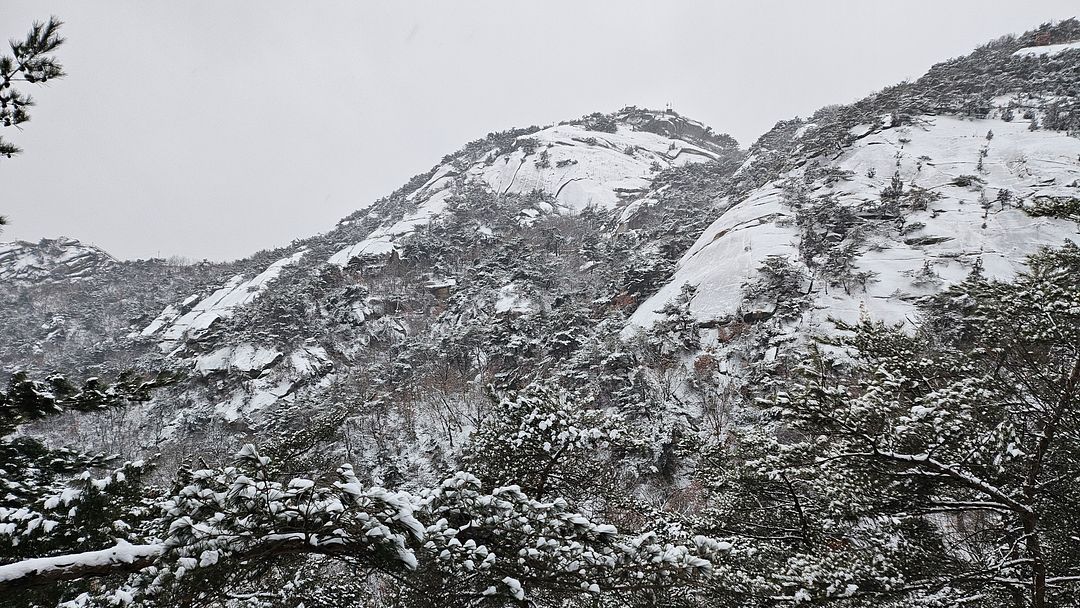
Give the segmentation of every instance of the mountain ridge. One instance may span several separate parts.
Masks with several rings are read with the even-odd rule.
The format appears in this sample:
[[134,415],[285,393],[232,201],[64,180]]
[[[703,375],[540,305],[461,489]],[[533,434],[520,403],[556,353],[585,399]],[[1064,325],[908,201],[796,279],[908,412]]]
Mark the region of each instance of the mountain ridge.
[[[167,392],[153,405],[157,437],[172,441],[185,436],[197,420],[243,432],[295,422],[297,411],[351,392],[415,422],[391,425],[376,443],[421,471],[447,458],[483,416],[462,414],[484,400],[484,385],[519,387],[552,374],[569,389],[594,391],[612,381],[617,385],[598,401],[616,409],[644,408],[661,377],[654,360],[625,352],[640,341],[658,340],[658,329],[680,306],[696,330],[695,350],[721,361],[724,380],[738,386],[820,327],[829,311],[906,318],[915,299],[962,278],[977,263],[986,272],[1012,273],[1034,246],[1072,238],[1067,220],[1031,211],[1075,195],[1066,162],[1076,140],[1058,133],[1074,129],[1078,114],[1071,88],[1080,80],[1073,50],[1029,54],[1035,32],[992,42],[967,56],[943,62],[915,81],[888,88],[852,104],[826,107],[808,118],[782,121],[743,151],[732,138],[670,111],[630,108],[552,125],[496,132],[469,143],[383,199],[342,219],[330,231],[230,263],[169,268],[169,292],[134,303],[122,319],[95,303],[93,324],[77,318],[54,323],[43,308],[25,330],[7,339],[2,362],[39,361],[40,370],[75,369],[81,355],[61,336],[94,335],[118,352],[139,354],[116,361],[105,346],[81,366],[95,374],[123,364],[152,367],[165,361],[194,373],[189,388]],[[455,370],[452,412],[439,412],[432,403],[433,361]],[[1024,222],[1043,232],[1006,251],[993,248]],[[1052,44],[1080,38],[1080,27],[1073,20],[1052,27]],[[1006,149],[1023,151],[1028,178],[1014,178]],[[150,287],[166,264],[141,262]],[[682,408],[695,427],[706,414],[700,407]],[[1052,139],[1060,160],[1038,157]],[[655,428],[656,441],[686,421]],[[905,252],[905,264],[875,252]],[[668,390],[674,408],[681,388]],[[685,282],[697,291],[683,296]]]
[[42,239],[36,243],[21,241],[0,244],[0,281],[27,283],[84,279],[90,274],[114,264],[117,260],[100,248],[80,242],[76,239],[62,236],[53,239]]

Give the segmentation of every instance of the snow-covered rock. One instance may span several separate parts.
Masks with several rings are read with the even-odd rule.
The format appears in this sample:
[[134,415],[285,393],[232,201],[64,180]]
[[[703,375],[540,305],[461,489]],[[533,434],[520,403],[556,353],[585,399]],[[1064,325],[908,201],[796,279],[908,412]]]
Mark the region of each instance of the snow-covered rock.
[[279,350],[246,344],[242,344],[237,346],[221,348],[196,358],[195,363],[195,368],[201,375],[207,375],[215,372],[232,371],[256,375],[278,363],[285,356]]
[[1080,50],[1080,40],[1066,43],[1040,46],[1028,47],[1023,48],[1014,52],[1013,56],[1051,56],[1059,54],[1066,51],[1075,50]]
[[496,313],[505,314],[524,314],[532,311],[537,308],[531,298],[522,293],[519,287],[512,283],[502,287],[498,293],[498,298],[494,304],[494,309]]
[[201,335],[220,319],[229,317],[235,309],[251,302],[273,281],[277,278],[285,267],[297,262],[307,252],[303,249],[287,257],[276,261],[259,274],[249,279],[242,275],[236,275],[210,295],[194,303],[198,299],[197,295],[190,296],[180,307],[170,305],[142,331],[142,336],[160,336],[163,350],[168,351],[175,347],[176,343],[186,338],[193,339]]
[[[881,230],[871,233],[855,259],[856,270],[876,273],[862,290],[828,289],[819,281],[813,288],[815,316],[819,322],[828,316],[854,322],[864,312],[888,322],[908,322],[915,312],[914,299],[951,283],[963,281],[978,259],[988,277],[1007,279],[1023,268],[1025,257],[1045,246],[1059,246],[1068,240],[1080,242],[1076,222],[1048,217],[1034,217],[1019,207],[1041,198],[1080,198],[1080,140],[1060,132],[1028,130],[1028,121],[922,116],[909,126],[876,129],[831,161],[830,165],[851,175],[828,186],[820,180],[809,185],[811,198],[828,194],[850,207],[877,202],[896,170],[906,187],[919,187],[942,196],[924,209],[904,213],[906,230]],[[724,213],[700,237],[680,261],[673,279],[636,311],[630,323],[641,328],[651,324],[660,308],[677,295],[684,282],[699,287],[690,309],[701,321],[713,321],[737,314],[743,301],[743,286],[754,278],[766,256],[780,255],[798,264],[799,229],[778,181],[758,189]],[[931,288],[919,272],[929,268],[936,277]],[[1012,204],[996,202],[1000,192],[1009,191]],[[794,171],[788,176],[801,180],[806,167]]]
[[591,131],[576,125],[557,125],[527,136],[538,143],[532,151],[518,150],[509,154],[497,154],[489,163],[479,163],[469,170],[469,174],[479,177],[496,191],[523,194],[537,189],[552,194],[560,205],[569,211],[579,211],[589,205],[608,208],[629,195],[642,191],[650,185],[655,163],[664,168],[697,161],[716,159],[717,155],[710,151],[683,141],[622,126],[614,133]]
[[100,248],[66,237],[60,237],[56,239],[43,239],[36,244],[20,241],[8,243],[0,243],[0,282],[27,284],[77,280],[84,279],[115,264],[116,260]]
[[711,134],[704,125],[672,114],[635,110],[617,116],[615,133],[593,130],[578,124],[559,124],[517,137],[517,148],[509,152],[493,147],[465,169],[457,167],[458,159],[449,160],[437,168],[428,180],[404,198],[416,205],[415,211],[386,222],[362,240],[340,250],[330,257],[330,263],[345,267],[353,258],[387,256],[401,245],[401,239],[444,213],[447,201],[459,180],[481,182],[497,193],[525,194],[540,190],[554,198],[560,212],[577,212],[589,206],[607,209],[640,197],[649,187],[658,171],[683,164],[717,159],[722,148],[710,140]]

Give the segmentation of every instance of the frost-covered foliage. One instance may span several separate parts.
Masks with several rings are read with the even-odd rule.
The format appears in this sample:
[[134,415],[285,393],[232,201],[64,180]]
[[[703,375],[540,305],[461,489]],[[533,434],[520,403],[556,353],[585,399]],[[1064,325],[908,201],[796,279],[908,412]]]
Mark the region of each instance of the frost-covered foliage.
[[836,198],[827,195],[814,200],[794,200],[789,203],[796,209],[795,221],[800,230],[799,252],[807,268],[821,275],[831,285],[842,286],[849,291],[854,283],[865,283],[868,277],[859,276],[853,266],[857,251],[864,242],[865,227],[862,220],[851,207],[840,203]]
[[[784,320],[796,318],[808,304],[806,296],[807,273],[799,266],[782,256],[768,256],[758,270],[758,277],[744,286],[744,302],[748,308],[765,307],[767,314],[775,315]],[[753,314],[751,309],[748,313]]]
[[[141,482],[150,470],[149,463],[142,460],[119,463],[117,457],[49,446],[37,439],[15,433],[22,424],[60,415],[63,411],[88,412],[120,407],[129,402],[149,399],[151,389],[178,381],[175,376],[140,377],[134,374],[123,374],[113,385],[91,378],[80,388],[61,376],[53,376],[44,381],[34,381],[22,372],[12,376],[7,390],[0,393],[0,546],[0,559],[6,562],[53,554],[95,549],[116,539],[136,540],[140,523],[155,514],[154,495],[143,493]],[[57,595],[47,588],[35,596],[45,605],[55,604]]]
[[494,407],[491,414],[474,434],[464,455],[465,465],[491,487],[515,484],[534,497],[568,497],[583,498],[601,496],[608,482],[614,481],[610,463],[610,450],[628,447],[620,416],[589,406],[555,390],[537,384],[514,396],[501,399]]
[[[24,39],[10,41],[11,54],[0,55],[0,127],[17,127],[30,120],[30,109],[34,104],[32,97],[22,89],[21,83],[32,84],[44,84],[64,76],[63,68],[53,53],[66,41],[59,33],[62,21],[51,17],[46,23],[35,22]],[[19,147],[0,138],[0,156],[9,158],[22,151]],[[0,218],[0,226],[5,222]]]
[[1080,222],[1080,198],[1062,197],[1039,197],[1034,199],[1029,207],[1025,207],[1025,210],[1033,216],[1047,216],[1060,218]]
[[[1080,474],[1080,449],[1073,414],[1080,403],[1080,318],[1080,248],[1069,246],[1032,257],[1029,271],[1010,283],[978,276],[924,301],[925,320],[914,334],[871,321],[848,327],[812,348],[796,371],[771,378],[773,393],[752,423],[733,428],[733,440],[703,449],[690,487],[698,487],[693,510],[681,513],[639,505],[642,517],[628,534],[596,518],[598,510],[627,522],[627,496],[600,482],[621,450],[645,448],[620,416],[575,404],[569,395],[539,386],[501,399],[463,451],[465,469],[426,489],[392,490],[362,482],[348,464],[331,473],[294,473],[247,445],[229,467],[181,470],[170,490],[145,485],[136,462],[104,478],[76,474],[63,492],[44,498],[39,514],[6,510],[9,536],[22,534],[37,559],[0,565],[0,583],[31,603],[68,598],[78,605],[103,605],[122,597],[148,605],[230,605],[235,598],[257,598],[267,606],[298,597],[317,605],[343,596],[356,605],[484,605],[527,600],[543,606],[618,597],[633,604],[653,605],[660,589],[676,605],[759,606],[824,601],[849,606],[995,606],[1020,598],[1031,606],[1060,605],[1074,594],[1072,518],[1078,507],[1070,481]],[[70,532],[90,523],[78,518],[92,504],[118,520],[98,536]],[[43,596],[25,584],[90,577],[113,580],[106,590],[77,583],[56,584]],[[357,588],[334,585],[344,575],[368,581]],[[113,537],[122,540],[108,556],[101,553]],[[282,588],[281,575],[296,571]]]
[[899,601],[912,605],[1002,605],[1022,596],[1025,606],[1065,605],[1076,593],[1073,565],[1077,559],[1070,523],[1079,504],[1071,482],[1080,471],[1080,449],[1074,415],[1080,401],[1080,353],[1077,348],[1080,249],[1071,246],[1032,257],[1029,271],[1010,284],[975,277],[927,301],[927,321],[914,336],[872,321],[840,328],[845,332],[811,352],[794,385],[784,387],[774,398],[775,431],[763,426],[745,432],[733,467],[712,476],[709,482],[718,499],[715,515],[725,530],[760,536],[763,552],[797,565],[796,571],[776,570],[767,574],[777,591],[807,598],[856,594],[855,605]]
[[658,311],[660,318],[650,330],[649,340],[661,356],[669,356],[694,351],[700,346],[700,339],[696,319],[690,312],[690,305],[696,294],[696,287],[687,283],[682,286],[679,295],[666,304]]
[[617,123],[613,117],[596,112],[582,118],[579,122],[588,130],[612,133],[616,132],[617,128]]
[[85,577],[133,574],[116,589],[81,592],[54,586],[53,595],[66,596],[77,606],[108,605],[120,598],[148,605],[173,605],[178,601],[214,606],[236,597],[275,598],[279,592],[265,576],[275,562],[292,557],[311,560],[316,569],[332,558],[353,575],[386,579],[376,585],[384,601],[404,601],[407,605],[488,604],[533,598],[537,601],[610,592],[627,593],[671,587],[711,574],[714,560],[726,559],[732,545],[698,535],[673,544],[653,533],[634,536],[621,535],[613,525],[596,523],[560,498],[547,501],[532,500],[515,485],[483,490],[479,478],[460,472],[433,488],[413,494],[362,485],[347,464],[339,468],[335,479],[294,477],[284,482],[270,459],[249,445],[242,449],[232,467],[180,471],[174,489],[160,499],[160,514],[137,531],[137,545],[125,540],[109,555],[93,551],[0,566],[0,586],[21,590],[30,584]]

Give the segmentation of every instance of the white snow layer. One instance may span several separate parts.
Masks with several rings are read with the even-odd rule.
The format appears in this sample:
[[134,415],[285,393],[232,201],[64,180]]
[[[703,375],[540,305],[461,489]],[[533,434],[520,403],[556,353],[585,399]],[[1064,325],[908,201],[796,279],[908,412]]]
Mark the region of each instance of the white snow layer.
[[[812,184],[811,198],[831,191],[843,205],[877,200],[893,174],[899,154],[899,171],[907,189],[912,183],[943,195],[925,210],[907,213],[907,226],[925,225],[901,236],[894,230],[872,235],[857,257],[857,270],[877,272],[874,280],[848,294],[841,288],[825,289],[819,280],[814,284],[812,322],[822,322],[829,316],[855,322],[863,310],[875,318],[891,322],[910,321],[915,310],[913,299],[964,279],[980,257],[987,277],[1008,278],[1023,269],[1025,258],[1043,246],[1060,246],[1067,240],[1080,241],[1076,223],[1048,217],[1033,217],[1012,205],[1004,206],[993,202],[1002,188],[1011,191],[1015,199],[1029,201],[1038,197],[1080,197],[1080,140],[1055,131],[1029,131],[1027,121],[977,120],[924,116],[923,125],[880,130],[858,141],[831,164],[854,173],[850,181],[840,181],[829,188],[820,183]],[[723,214],[700,237],[680,261],[672,280],[634,312],[627,332],[653,324],[658,310],[688,283],[698,286],[698,294],[691,304],[691,312],[701,321],[720,319],[740,313],[743,285],[754,278],[766,256],[781,255],[797,263],[798,230],[794,223],[794,213],[784,202],[780,189],[774,183],[756,191]],[[927,265],[941,278],[937,288],[920,283],[914,275]],[[973,186],[953,185],[960,175],[978,175],[986,184]],[[980,172],[977,166],[982,148],[988,150]],[[922,237],[948,239],[935,243],[918,240]]]
[[462,177],[451,164],[440,166],[429,180],[405,198],[420,201],[415,212],[395,223],[379,227],[363,240],[337,252],[329,258],[329,262],[343,267],[356,257],[386,255],[393,251],[400,238],[427,224],[444,211],[456,178],[484,181],[496,192],[522,194],[538,189],[553,196],[562,211],[578,211],[590,205],[609,208],[644,191],[652,182],[656,163],[662,169],[716,158],[715,153],[683,141],[644,131],[637,131],[621,125],[615,133],[591,131],[577,125],[558,125],[518,138],[535,140],[537,146],[528,154],[523,148],[506,154],[496,149],[464,172]]
[[[276,279],[286,266],[296,263],[305,254],[306,250],[300,250],[294,254],[273,263],[262,272],[249,280],[245,280],[243,275],[236,275],[214,293],[198,302],[188,311],[181,315],[180,310],[173,306],[167,306],[159,316],[142,331],[142,335],[147,336],[155,335],[164,328],[161,337],[164,343],[163,348],[168,349],[170,344],[186,337],[195,338],[203,333],[218,320],[231,316],[234,309],[249,303],[271,282]],[[193,298],[189,298],[186,303],[190,304]]]
[[195,368],[200,374],[205,375],[219,371],[238,371],[246,373],[265,370],[275,364],[284,356],[279,350],[253,346],[249,344],[243,344],[236,346],[224,347],[207,354],[196,357]]
[[1050,56],[1058,54],[1065,51],[1080,49],[1080,40],[1067,43],[1023,48],[1013,53],[1013,56]]
[[60,237],[56,239],[43,239],[37,244],[20,241],[0,244],[0,281],[7,282],[23,281],[28,282],[39,282],[54,279],[78,279],[89,275],[96,270],[116,261],[113,257],[97,247],[66,237]]
[[495,312],[500,314],[504,313],[525,314],[533,311],[534,307],[530,298],[521,293],[517,285],[512,283],[502,287],[498,293],[498,298],[494,305]]
[[165,551],[165,546],[160,544],[134,545],[119,539],[114,547],[101,550],[44,558],[35,558],[0,566],[0,582],[14,581],[31,575],[108,566],[114,564],[129,564],[139,560],[156,557]]
[[232,397],[215,405],[215,413],[228,422],[235,422],[246,415],[270,406],[284,398],[289,399],[293,389],[307,378],[315,377],[329,369],[330,357],[324,347],[312,344],[301,346],[287,356],[276,350],[244,344],[234,347],[225,347],[196,360],[196,369],[205,375],[218,370],[230,370],[248,373],[263,371],[242,390],[233,391]]

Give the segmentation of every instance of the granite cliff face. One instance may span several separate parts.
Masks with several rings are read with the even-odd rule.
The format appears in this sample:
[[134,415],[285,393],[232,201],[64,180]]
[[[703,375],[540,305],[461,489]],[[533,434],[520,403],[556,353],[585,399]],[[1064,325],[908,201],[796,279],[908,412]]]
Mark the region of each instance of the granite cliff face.
[[84,279],[107,269],[117,261],[100,248],[82,243],[74,239],[61,237],[56,239],[44,239],[36,243],[19,242],[0,244],[0,282],[15,284],[31,284]]

